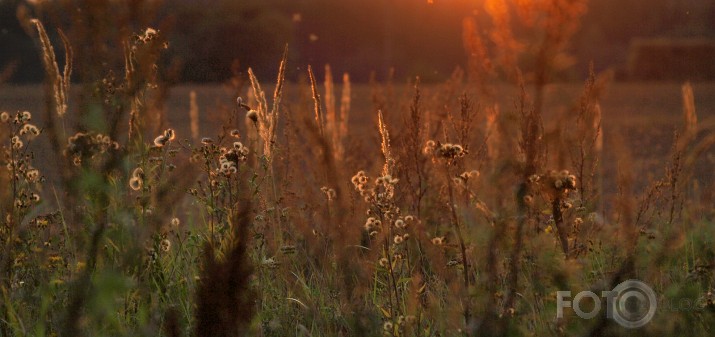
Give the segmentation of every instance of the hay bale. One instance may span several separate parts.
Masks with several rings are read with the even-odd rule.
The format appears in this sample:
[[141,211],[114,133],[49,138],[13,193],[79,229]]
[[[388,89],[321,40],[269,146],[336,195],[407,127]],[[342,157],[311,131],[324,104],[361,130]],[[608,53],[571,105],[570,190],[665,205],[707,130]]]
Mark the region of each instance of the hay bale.
[[682,81],[715,80],[715,40],[704,38],[660,38],[656,39],[632,39],[629,51],[628,70],[629,78],[633,80],[673,80]]

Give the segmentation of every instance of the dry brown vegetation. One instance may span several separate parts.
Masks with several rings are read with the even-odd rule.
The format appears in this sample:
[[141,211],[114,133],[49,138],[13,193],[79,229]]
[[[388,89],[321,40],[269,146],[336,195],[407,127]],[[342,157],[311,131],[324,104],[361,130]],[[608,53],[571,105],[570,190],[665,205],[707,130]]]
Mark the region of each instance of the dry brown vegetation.
[[[658,86],[631,88],[604,99],[612,74],[590,74],[581,87],[549,85],[551,75],[566,63],[565,46],[585,5],[584,1],[552,0],[518,18],[540,33],[532,49],[509,30],[510,11],[490,0],[491,35],[477,34],[475,22],[465,21],[464,40],[470,55],[468,71],[456,70],[447,83],[427,86],[412,78],[404,85],[373,80],[368,88],[351,85],[348,73],[338,78],[327,65],[322,85],[309,66],[302,82],[290,83],[285,80],[289,49],[276,61],[278,76],[268,92],[252,69],[228,82],[212,104],[199,104],[200,89],[171,92],[157,80],[157,63],[165,44],[160,32],[150,28],[127,37],[123,44],[124,71],[108,71],[102,80],[79,89],[83,105],[72,109],[71,62],[61,72],[42,23],[34,20],[47,73],[45,109],[8,111],[0,113],[3,156],[0,231],[0,336],[41,335],[293,336],[618,335],[708,335],[714,321],[713,268],[712,150],[715,122],[701,110],[699,91],[686,82],[677,96],[679,103],[658,115],[659,139],[640,144],[639,115],[627,116],[624,100],[657,98]],[[603,315],[588,321],[572,313],[556,319],[556,290],[609,290],[628,278],[647,282],[658,295],[659,308],[653,322],[637,330],[625,330]],[[523,74],[511,56],[535,54],[535,72]],[[643,148],[661,146],[654,170]],[[177,92],[185,107],[169,105],[166,97]],[[500,47],[494,56],[483,45],[487,37]],[[71,44],[66,40],[63,51],[72,59]],[[706,93],[713,89],[708,84],[694,87]]]

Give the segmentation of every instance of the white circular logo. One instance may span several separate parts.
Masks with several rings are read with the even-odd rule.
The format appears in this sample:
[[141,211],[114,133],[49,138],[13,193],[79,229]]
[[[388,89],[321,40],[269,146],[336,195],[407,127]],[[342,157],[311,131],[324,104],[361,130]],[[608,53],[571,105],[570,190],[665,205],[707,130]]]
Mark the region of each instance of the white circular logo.
[[613,290],[615,296],[610,303],[612,311],[612,319],[625,328],[636,328],[644,326],[654,317],[657,307],[657,301],[655,293],[648,285],[640,281],[631,279],[618,284]]

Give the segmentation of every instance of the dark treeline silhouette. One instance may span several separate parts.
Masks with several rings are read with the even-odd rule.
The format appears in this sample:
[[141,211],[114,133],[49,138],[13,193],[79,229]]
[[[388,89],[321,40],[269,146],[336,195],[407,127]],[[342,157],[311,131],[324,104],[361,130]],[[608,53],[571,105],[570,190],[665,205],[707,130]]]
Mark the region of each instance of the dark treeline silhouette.
[[[131,32],[139,33],[148,26],[159,29],[169,44],[163,60],[167,80],[174,82],[218,82],[251,67],[264,76],[273,75],[284,44],[290,44],[288,76],[294,79],[309,63],[319,69],[328,62],[336,72],[350,72],[354,81],[367,81],[372,70],[382,79],[393,66],[398,77],[420,75],[425,81],[445,79],[455,67],[465,64],[465,54],[461,39],[462,19],[466,16],[477,16],[484,25],[483,0],[419,0],[249,0],[241,1],[219,0],[175,0],[155,1],[137,0],[117,2],[85,0],[44,1],[41,8],[20,0],[0,0],[0,76],[0,82],[22,83],[42,81],[43,73],[36,43],[29,34],[35,34],[22,20],[36,16],[46,22],[61,60],[63,54],[56,28],[64,29],[74,46],[77,62],[74,80],[91,81],[105,76],[106,69],[122,69],[122,40]],[[715,5],[699,0],[593,0],[570,49],[577,59],[576,72],[580,76],[592,60],[597,68],[622,67],[627,57],[628,45],[633,37],[711,35],[715,26]]]

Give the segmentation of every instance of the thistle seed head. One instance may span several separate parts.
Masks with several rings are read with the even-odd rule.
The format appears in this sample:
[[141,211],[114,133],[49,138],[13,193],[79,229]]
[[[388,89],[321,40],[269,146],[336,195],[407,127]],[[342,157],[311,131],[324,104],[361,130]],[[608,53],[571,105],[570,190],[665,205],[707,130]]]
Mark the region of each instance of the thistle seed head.
[[258,121],[258,112],[255,110],[250,110],[246,113],[246,117],[252,121],[253,123],[257,123]]

